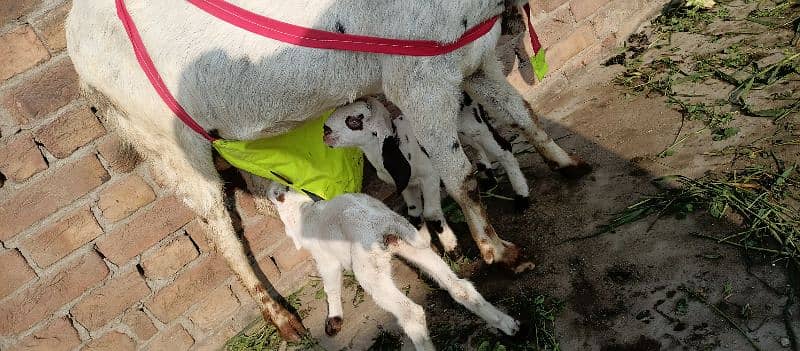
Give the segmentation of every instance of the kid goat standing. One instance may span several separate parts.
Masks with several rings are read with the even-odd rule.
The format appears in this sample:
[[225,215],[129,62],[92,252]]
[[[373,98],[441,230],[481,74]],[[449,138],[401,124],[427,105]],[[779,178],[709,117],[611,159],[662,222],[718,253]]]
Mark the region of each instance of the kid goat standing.
[[285,226],[285,232],[294,242],[297,248],[306,248],[314,259],[323,282],[328,304],[328,317],[326,321],[326,333],[331,336],[337,334],[342,325],[341,285],[343,269],[351,269],[359,283],[374,300],[377,305],[393,314],[406,334],[410,337],[417,350],[434,350],[427,329],[424,310],[397,288],[391,276],[391,257],[397,254],[418,267],[449,292],[454,299],[498,329],[509,335],[515,334],[519,328],[519,322],[495,308],[480,295],[469,281],[457,277],[448,266],[430,247],[430,237],[425,229],[418,231],[407,221],[378,200],[363,194],[345,194],[326,201],[315,202],[306,195],[292,191],[288,187],[273,183],[268,190],[268,198],[274,203]]

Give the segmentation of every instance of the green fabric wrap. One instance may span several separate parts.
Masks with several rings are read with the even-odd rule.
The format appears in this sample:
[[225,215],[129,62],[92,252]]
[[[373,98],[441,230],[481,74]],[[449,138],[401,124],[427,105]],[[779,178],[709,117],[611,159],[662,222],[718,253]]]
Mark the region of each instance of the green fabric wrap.
[[363,156],[361,150],[354,148],[330,148],[323,142],[323,125],[333,111],[329,111],[322,116],[306,123],[288,133],[269,138],[247,141],[217,139],[212,144],[222,158],[235,167],[261,177],[289,186],[298,191],[310,192],[326,200],[345,193],[360,192],[363,178]]

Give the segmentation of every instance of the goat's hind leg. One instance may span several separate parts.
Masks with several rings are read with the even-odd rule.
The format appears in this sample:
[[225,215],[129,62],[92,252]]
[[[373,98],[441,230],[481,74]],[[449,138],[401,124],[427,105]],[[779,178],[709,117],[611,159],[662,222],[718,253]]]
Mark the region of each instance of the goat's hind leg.
[[428,334],[424,309],[410,299],[401,291],[397,288],[391,277],[391,253],[378,249],[366,250],[356,244],[353,249],[353,271],[359,283],[372,298],[378,306],[394,315],[402,329],[409,337],[417,350],[434,350],[433,344]]
[[437,282],[442,288],[446,289],[455,300],[477,315],[484,319],[490,325],[501,330],[508,335],[515,335],[519,329],[519,322],[499,310],[483,298],[469,281],[458,278],[446,263],[430,249],[418,249],[401,242],[393,248],[401,256],[408,260],[418,267]]
[[343,323],[343,314],[341,290],[342,290],[342,266],[336,262],[335,258],[323,260],[317,257],[314,258],[317,263],[317,268],[319,272],[327,299],[328,309],[328,315],[325,326],[325,331],[328,336],[334,336],[341,330]]
[[[180,138],[186,144],[180,147],[174,144],[153,141],[154,146],[146,146],[139,145],[141,153],[151,160],[161,172],[161,176],[168,186],[173,188],[184,201],[200,218],[209,239],[257,303],[265,320],[274,323],[283,339],[290,341],[299,341],[305,329],[298,317],[288,311],[271,297],[257,276],[247,257],[243,244],[237,237],[228,212],[224,204],[223,185],[219,175],[214,167],[210,145],[204,140],[193,135]],[[128,130],[128,137],[136,137],[135,132]],[[140,140],[148,140],[152,139],[140,135]],[[144,148],[155,147],[151,151]]]
[[563,175],[570,178],[578,178],[591,172],[591,167],[579,158],[569,154],[558,145],[554,141],[539,125],[538,118],[532,110],[530,106],[506,80],[502,73],[502,69],[493,52],[484,58],[481,68],[472,75],[464,80],[464,89],[487,108],[492,117],[500,118],[507,122],[513,127],[522,131],[551,169],[558,171]]

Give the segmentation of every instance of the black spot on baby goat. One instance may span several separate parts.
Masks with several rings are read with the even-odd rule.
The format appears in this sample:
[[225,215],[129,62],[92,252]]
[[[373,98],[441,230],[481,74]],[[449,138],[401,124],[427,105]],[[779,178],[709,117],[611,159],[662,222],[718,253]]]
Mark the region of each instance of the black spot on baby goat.
[[402,192],[408,185],[411,174],[411,166],[399,147],[399,142],[398,138],[394,136],[385,138],[382,147],[382,153],[383,165],[394,181],[397,193]]

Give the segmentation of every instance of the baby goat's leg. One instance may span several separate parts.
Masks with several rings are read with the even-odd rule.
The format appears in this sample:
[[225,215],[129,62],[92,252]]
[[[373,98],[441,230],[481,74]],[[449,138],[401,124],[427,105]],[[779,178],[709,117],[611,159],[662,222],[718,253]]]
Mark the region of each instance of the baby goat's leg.
[[422,184],[423,212],[423,216],[427,222],[438,236],[440,242],[445,252],[451,252],[457,247],[457,240],[454,233],[447,223],[441,205],[441,198],[439,180],[439,176],[430,176],[425,179]]
[[394,66],[384,69],[384,90],[388,99],[396,104],[410,120],[416,136],[423,150],[431,159],[434,168],[438,173],[448,192],[460,206],[464,214],[472,235],[481,252],[484,261],[488,263],[501,262],[514,265],[519,257],[519,249],[513,244],[500,239],[489,222],[488,217],[480,198],[480,193],[473,168],[462,148],[458,139],[457,124],[460,97],[462,92],[459,84],[462,80],[459,73],[454,72],[445,58],[428,59],[392,58],[389,62]]
[[315,261],[317,262],[317,266],[327,298],[328,310],[328,315],[325,326],[325,331],[328,336],[335,336],[341,329],[343,322],[343,315],[341,291],[342,285],[342,268],[340,264],[334,260],[329,259],[321,260],[315,257]]
[[378,306],[394,315],[398,320],[400,326],[412,341],[417,350],[435,350],[428,334],[424,309],[411,300],[397,288],[391,277],[391,254],[383,250],[374,249],[367,252],[359,243],[353,246],[353,271],[359,283],[372,298]]
[[[502,147],[487,130],[487,133],[482,133],[479,137],[479,141],[490,157],[498,161],[505,170],[513,189],[516,194],[514,198],[515,206],[519,209],[523,209],[529,205],[529,187],[526,179],[520,168],[518,161],[511,150],[507,150]],[[484,116],[485,123],[489,124],[488,116]]]
[[404,243],[400,242],[392,248],[401,256],[408,260],[421,269],[438,283],[442,288],[446,289],[455,300],[482,318],[490,325],[501,330],[508,335],[515,335],[519,328],[519,323],[511,317],[500,311],[482,297],[468,280],[458,278],[444,261],[430,249],[418,249]]
[[407,205],[407,212],[409,216],[409,220],[418,230],[423,224],[422,220],[423,206],[422,195],[419,186],[415,184],[409,184],[401,193]]
[[537,117],[528,104],[506,80],[501,67],[494,54],[490,52],[484,59],[481,68],[471,76],[464,80],[464,87],[473,97],[487,108],[492,116],[506,120],[511,126],[522,130],[528,139],[550,167],[566,176],[576,178],[591,172],[591,167],[579,158],[570,155],[554,142],[540,126]]

